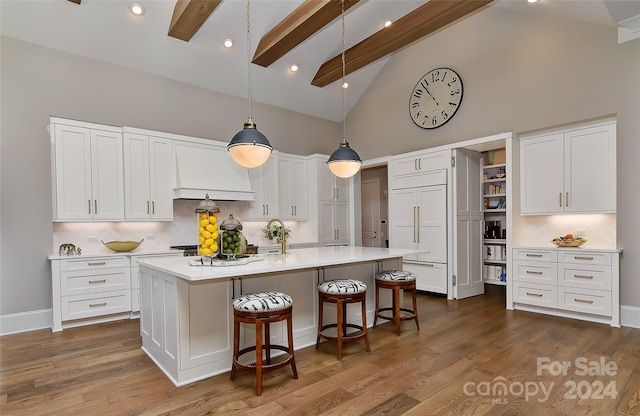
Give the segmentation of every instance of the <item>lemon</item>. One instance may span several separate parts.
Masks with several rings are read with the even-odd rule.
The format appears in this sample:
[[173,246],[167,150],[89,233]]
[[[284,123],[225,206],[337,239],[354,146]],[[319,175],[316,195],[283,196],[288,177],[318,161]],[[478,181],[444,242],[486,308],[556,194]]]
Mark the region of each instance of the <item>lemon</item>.
[[201,248],[200,250],[200,254],[206,255],[207,254],[212,254],[212,251],[208,248]]
[[215,241],[211,238],[209,238],[205,240],[204,244],[208,245],[206,246],[211,246],[214,242]]
[[219,234],[217,230],[213,232],[212,233],[212,237],[213,239],[217,239],[219,235]]
[[203,236],[199,236],[198,240],[200,244],[204,244],[205,242],[205,238]]
[[201,235],[206,239],[211,238],[212,236],[212,235],[209,231],[203,230],[205,231],[202,231]]
[[204,219],[200,220],[200,226],[204,228],[205,227],[209,224],[209,221],[207,219]]
[[207,225],[206,225],[205,229],[210,232],[212,233],[216,231],[216,227],[214,225],[210,224],[209,224]]
[[202,212],[204,213],[200,213],[199,218],[199,219],[203,220],[201,219],[207,219],[207,217],[206,213]]
[[213,215],[208,218],[208,220],[210,223],[215,225],[217,222],[217,218],[216,214]]
[[216,252],[218,249],[218,244],[214,241],[210,248],[213,252]]

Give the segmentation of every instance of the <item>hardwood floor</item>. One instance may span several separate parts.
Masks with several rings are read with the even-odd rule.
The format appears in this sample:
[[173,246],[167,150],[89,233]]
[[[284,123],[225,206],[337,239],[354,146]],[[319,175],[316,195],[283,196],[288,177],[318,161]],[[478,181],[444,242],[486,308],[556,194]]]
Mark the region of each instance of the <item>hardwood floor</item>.
[[[179,388],[175,387],[141,350],[138,321],[123,321],[51,333],[49,329],[0,337],[1,359],[0,411],[1,415],[192,415],[215,414],[260,415],[640,415],[640,329],[621,328],[504,309],[504,287],[488,286],[486,295],[458,301],[420,294],[418,302],[421,330],[417,331],[413,322],[405,321],[399,338],[390,322],[370,330],[371,352],[366,353],[362,342],[346,344],[342,362],[336,362],[335,343],[324,343],[317,351],[312,347],[295,352],[299,379],[294,380],[288,367],[265,373],[263,396],[256,396],[253,373],[241,371],[233,382],[224,374]],[[570,367],[561,372],[565,360]]]

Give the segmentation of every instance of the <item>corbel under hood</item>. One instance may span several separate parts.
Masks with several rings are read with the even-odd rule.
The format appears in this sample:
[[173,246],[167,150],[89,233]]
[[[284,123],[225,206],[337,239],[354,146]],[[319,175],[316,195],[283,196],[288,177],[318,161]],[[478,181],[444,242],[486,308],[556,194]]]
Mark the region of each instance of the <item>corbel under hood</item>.
[[207,193],[212,200],[247,201],[254,201],[254,194],[250,182],[248,169],[240,166],[234,162],[225,147],[218,149],[214,146],[191,143],[181,143],[175,145],[176,169],[176,176],[174,192],[174,199],[204,199]]

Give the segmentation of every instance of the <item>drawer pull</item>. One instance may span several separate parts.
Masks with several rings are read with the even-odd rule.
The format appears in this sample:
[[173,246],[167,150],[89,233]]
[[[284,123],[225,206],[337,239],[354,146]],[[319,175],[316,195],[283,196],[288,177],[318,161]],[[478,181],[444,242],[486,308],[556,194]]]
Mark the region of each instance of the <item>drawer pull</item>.
[[528,253],[527,252],[526,257],[532,257],[541,258],[542,256],[542,254],[534,254]]
[[91,280],[87,282],[90,284],[95,284],[102,283],[106,283],[106,279],[102,279],[98,280]]
[[90,262],[89,261],[88,266],[102,266],[106,264],[105,260],[100,262]]
[[579,303],[592,304],[593,304],[593,301],[591,300],[586,300],[582,299],[574,298],[574,301]]
[[90,308],[97,307],[102,307],[107,305],[107,303],[105,302],[97,304],[89,304]]
[[542,294],[534,293],[527,292],[526,294],[529,296],[541,297],[543,296]]
[[529,274],[542,275],[543,273],[544,272],[537,271],[533,271],[527,270],[526,273]]
[[580,275],[574,274],[575,279],[576,278],[589,279],[593,279],[594,276],[590,275]]
[[574,256],[574,259],[577,260],[592,260],[595,259],[591,256]]

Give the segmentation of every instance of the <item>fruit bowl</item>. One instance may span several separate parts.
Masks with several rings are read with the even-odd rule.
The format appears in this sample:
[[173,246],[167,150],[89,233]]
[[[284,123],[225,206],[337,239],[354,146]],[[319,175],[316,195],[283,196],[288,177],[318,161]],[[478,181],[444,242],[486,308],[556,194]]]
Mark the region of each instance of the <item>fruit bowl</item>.
[[139,246],[144,240],[144,238],[138,242],[136,241],[113,241],[105,243],[106,242],[101,241],[106,247],[113,251],[120,252],[127,252],[133,250]]
[[561,237],[554,238],[551,242],[559,247],[579,247],[584,244],[587,240],[581,237],[573,237],[570,233],[568,235]]

